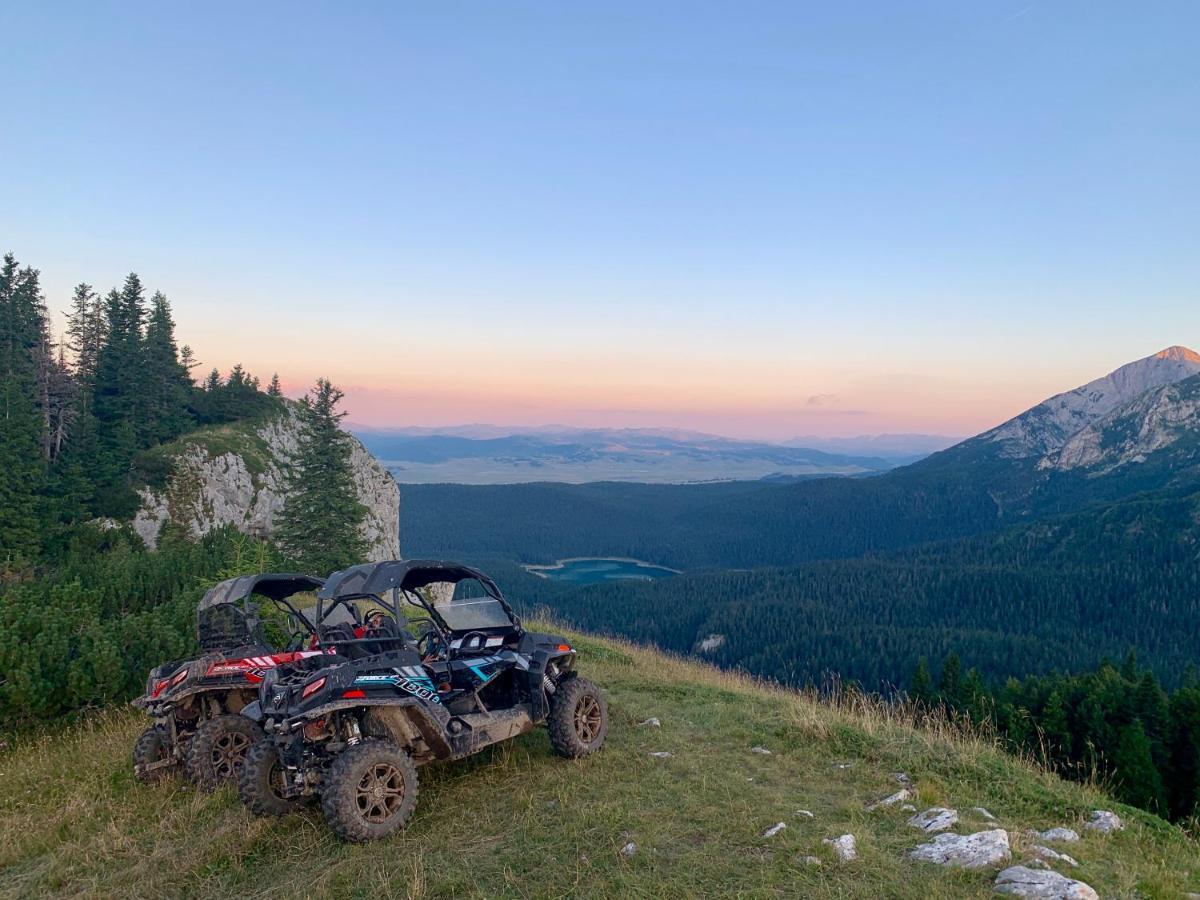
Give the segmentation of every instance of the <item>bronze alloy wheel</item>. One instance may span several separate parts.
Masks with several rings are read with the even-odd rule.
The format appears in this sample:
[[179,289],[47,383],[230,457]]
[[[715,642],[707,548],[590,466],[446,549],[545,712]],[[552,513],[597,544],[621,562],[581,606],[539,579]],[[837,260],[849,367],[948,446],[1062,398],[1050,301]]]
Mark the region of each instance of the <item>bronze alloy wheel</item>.
[[594,695],[584,693],[580,698],[575,708],[574,715],[574,727],[579,738],[584,744],[589,744],[595,739],[601,728],[603,717],[599,701]]
[[360,814],[365,821],[374,824],[384,823],[398,811],[403,803],[405,795],[405,782],[403,773],[395,766],[387,762],[378,762],[367,769],[360,778],[356,790],[356,804]]
[[212,767],[218,778],[222,780],[234,778],[239,765],[251,745],[251,739],[246,735],[239,732],[228,732],[219,736],[213,743],[211,753]]
[[608,727],[607,705],[602,693],[593,683],[575,676],[564,679],[550,698],[550,707],[547,723],[551,744],[556,753],[567,758],[578,758],[596,751],[604,745]]

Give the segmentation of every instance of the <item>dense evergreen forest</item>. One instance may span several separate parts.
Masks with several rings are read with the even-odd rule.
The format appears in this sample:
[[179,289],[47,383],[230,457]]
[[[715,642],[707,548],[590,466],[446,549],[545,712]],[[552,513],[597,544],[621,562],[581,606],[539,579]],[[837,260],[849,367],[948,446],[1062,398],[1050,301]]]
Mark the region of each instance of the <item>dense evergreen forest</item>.
[[1130,652],[1119,668],[1104,660],[1096,670],[1073,676],[1059,674],[1008,681],[999,686],[989,686],[975,668],[963,673],[958,655],[950,654],[943,662],[935,685],[925,658],[920,659],[910,681],[910,698],[927,709],[942,706],[998,730],[1015,748],[1049,764],[1066,777],[1107,782],[1121,800],[1179,822],[1200,815],[1200,686],[1195,669],[1187,670],[1181,686],[1168,696],[1152,672],[1139,669],[1136,654]]
[[[138,507],[137,487],[162,481],[170,474],[171,456],[153,451],[198,426],[256,420],[285,409],[277,377],[262,391],[258,379],[237,366],[224,378],[215,368],[199,386],[189,373],[198,365],[189,347],[177,347],[170,305],[161,292],[149,297],[136,273],[102,297],[85,283],[75,289],[63,340],[56,343],[36,269],[21,267],[10,253],[0,269],[0,594],[0,723],[26,724],[127,697],[141,687],[149,668],[194,648],[194,606],[208,583],[236,574],[313,562],[317,572],[360,559],[360,509],[350,489],[348,436],[338,430],[340,392],[324,380],[297,409],[302,421],[300,451],[290,470],[293,487],[280,516],[287,554],[224,529],[193,542],[168,523],[153,554],[126,524]],[[313,519],[313,508],[335,510],[340,514]]]
[[189,371],[198,365],[189,346],[177,347],[169,300],[160,292],[150,297],[136,273],[102,296],[86,283],[75,287],[63,341],[55,342],[37,269],[21,267],[10,253],[0,268],[0,413],[5,425],[0,437],[0,577],[10,579],[65,551],[78,523],[99,518],[127,519],[137,510],[136,486],[161,475],[162,460],[146,452],[200,425],[259,417],[283,401],[260,390],[258,380],[237,366],[225,379],[214,369],[201,387],[194,385]]
[[725,643],[705,656],[722,666],[735,666],[791,684],[819,683],[832,672],[874,689],[902,685],[921,655],[937,659],[953,651],[990,678],[1086,669],[1134,648],[1166,684],[1177,685],[1200,647],[1200,492],[1161,492],[996,532],[850,560],[825,560],[794,567],[691,574],[655,582],[613,582],[576,588],[534,577],[496,555],[474,558],[497,573],[503,586],[530,607],[543,605],[582,627],[626,636],[680,652],[689,652],[709,634],[723,634]]
[[[931,542],[980,534],[1153,491],[1200,487],[1200,435],[1179,440],[1172,451],[1097,478],[1083,471],[1059,472],[1038,468],[1036,458],[1010,459],[988,442],[969,441],[885,474],[860,478],[822,478],[792,483],[744,482],[695,485],[654,485],[621,483],[488,485],[404,485],[406,532],[414,536],[407,546],[423,555],[498,556],[524,563],[547,563],[574,556],[627,556],[688,571],[712,571],[770,566],[792,566],[811,561],[857,557]],[[1199,376],[1185,382],[1200,397]]]

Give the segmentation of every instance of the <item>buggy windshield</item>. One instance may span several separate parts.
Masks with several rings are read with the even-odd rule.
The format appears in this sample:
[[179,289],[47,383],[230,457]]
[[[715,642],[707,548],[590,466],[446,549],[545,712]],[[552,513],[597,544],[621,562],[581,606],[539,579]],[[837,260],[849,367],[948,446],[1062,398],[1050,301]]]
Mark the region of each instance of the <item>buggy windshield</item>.
[[493,598],[485,597],[472,599],[458,600],[436,606],[437,611],[450,629],[456,632],[497,628],[510,628],[515,624],[500,602]]

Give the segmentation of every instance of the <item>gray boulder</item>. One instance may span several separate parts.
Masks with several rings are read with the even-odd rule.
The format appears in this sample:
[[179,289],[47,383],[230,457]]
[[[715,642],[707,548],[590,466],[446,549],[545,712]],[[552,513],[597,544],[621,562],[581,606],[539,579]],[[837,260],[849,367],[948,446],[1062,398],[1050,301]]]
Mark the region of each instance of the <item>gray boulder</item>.
[[823,839],[823,843],[831,846],[840,861],[845,862],[853,861],[858,857],[855,837],[851,834],[845,834],[835,839],[827,838]]
[[1124,823],[1114,812],[1102,810],[1096,810],[1092,812],[1090,820],[1085,825],[1086,829],[1106,834],[1124,829]]
[[1073,867],[1078,867],[1078,862],[1071,856],[1041,845],[1035,845],[1031,848],[1035,856],[1044,861],[1064,862]]
[[1039,832],[1035,831],[1030,833],[1046,841],[1066,843],[1074,843],[1080,841],[1080,835],[1072,829],[1061,827],[1057,827]]
[[893,806],[904,802],[914,798],[914,794],[908,788],[904,788],[894,793],[869,804],[864,808],[868,812],[887,807]]
[[956,810],[938,807],[928,809],[909,818],[907,824],[930,834],[949,830],[958,823],[958,814]]
[[967,868],[980,868],[1011,860],[1011,852],[1007,832],[1001,828],[967,835],[939,834],[931,842],[920,845],[907,852],[911,859],[943,865]]
[[1022,866],[1011,866],[998,874],[995,884],[995,889],[997,893],[1043,900],[1099,900],[1098,894],[1086,883],[1072,879],[1050,870],[1037,870]]

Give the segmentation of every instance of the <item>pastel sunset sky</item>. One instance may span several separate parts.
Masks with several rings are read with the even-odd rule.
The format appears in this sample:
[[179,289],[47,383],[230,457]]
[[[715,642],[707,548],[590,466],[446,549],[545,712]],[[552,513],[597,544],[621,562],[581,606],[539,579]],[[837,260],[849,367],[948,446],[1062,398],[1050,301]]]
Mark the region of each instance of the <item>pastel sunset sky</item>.
[[542,424],[685,427],[750,438],[902,432],[976,433],[1050,395],[1173,344],[1200,345],[1200,52],[1200,5],[1190,2],[948,2],[842,3],[28,3],[0,8],[5,123],[0,134],[0,248],[41,269],[51,308],[61,310],[79,280],[107,290],[132,269],[173,301],[180,335],[207,368],[241,363],[265,379],[276,370],[294,395],[321,374],[345,388],[351,420],[375,425]]

